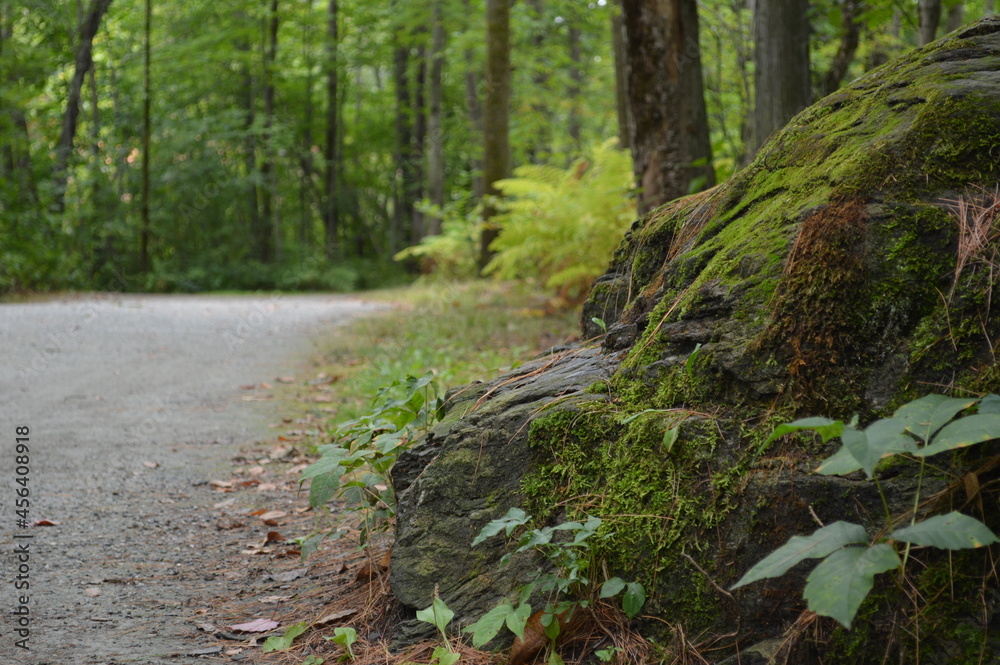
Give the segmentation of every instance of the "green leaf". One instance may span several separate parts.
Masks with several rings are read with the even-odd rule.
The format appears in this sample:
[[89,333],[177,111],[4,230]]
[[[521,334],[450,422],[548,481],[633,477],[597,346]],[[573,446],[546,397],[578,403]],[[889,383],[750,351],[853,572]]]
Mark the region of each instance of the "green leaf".
[[796,564],[808,558],[823,558],[849,544],[867,544],[868,538],[864,527],[856,524],[839,521],[816,530],[810,536],[793,536],[787,543],[770,554],[748,571],[731,589],[735,589],[761,579],[781,576]]
[[525,525],[532,517],[519,508],[511,507],[504,517],[493,520],[485,525],[480,531],[472,543],[473,547],[489,538],[498,534],[502,531],[505,531],[508,538],[517,526]]
[[946,396],[937,394],[930,394],[913,401],[899,408],[894,415],[894,419],[900,419],[906,423],[907,429],[926,442],[931,436],[952,419],[955,415],[971,406],[977,402],[978,398],[950,398]]
[[325,659],[315,655],[309,655],[302,661],[301,665],[323,665]]
[[305,622],[291,625],[286,630],[283,635],[269,637],[265,642],[263,646],[263,653],[274,651],[283,651],[291,648],[293,641],[309,628],[309,624]]
[[309,497],[309,503],[311,507],[318,508],[322,506],[334,496],[340,487],[340,473],[336,472],[313,477],[310,484]]
[[674,428],[666,430],[663,437],[662,443],[665,453],[670,453],[679,436],[679,427],[674,427]]
[[854,459],[858,461],[868,478],[873,476],[874,469],[879,459],[877,452],[869,445],[868,436],[864,431],[858,430],[850,426],[846,426],[841,436],[842,441],[844,446],[849,452]]
[[561,630],[561,626],[559,617],[552,613],[547,613],[542,615],[541,620],[546,637],[553,643],[557,640]]
[[934,546],[942,549],[955,550],[976,548],[1000,542],[996,536],[985,524],[974,518],[958,512],[952,512],[945,515],[935,516],[908,527],[898,529],[891,534],[890,538],[918,545]]
[[520,639],[523,640],[525,627],[531,615],[531,606],[526,603],[522,603],[511,614],[506,617],[505,622],[509,630]]
[[691,375],[692,369],[702,347],[702,343],[698,343],[694,349],[689,355],[685,363],[685,374]]
[[341,466],[341,462],[350,452],[344,448],[339,446],[323,446],[328,449],[321,458],[302,471],[300,478],[300,482],[313,477],[330,473],[334,474],[338,477],[342,474],[344,470]]
[[478,649],[496,637],[508,618],[515,610],[509,601],[505,599],[475,622],[462,630],[466,633],[472,633],[473,646]]
[[626,586],[625,582],[620,578],[614,577],[604,582],[601,588],[599,596],[602,599],[613,597],[622,591]]
[[929,445],[919,450],[916,455],[922,457],[932,456],[939,453],[989,441],[1000,437],[1000,414],[977,414],[962,418],[951,423],[940,430]]
[[978,409],[978,414],[1000,414],[1000,396],[993,394],[989,394],[981,399]]
[[834,618],[846,628],[850,628],[851,623],[859,607],[873,587],[875,575],[898,567],[901,563],[894,549],[886,544],[878,544],[870,548],[860,547],[845,547],[834,552],[818,565],[808,577],[803,596],[807,600],[809,609],[821,615]]
[[822,461],[814,471],[822,475],[844,475],[862,469],[861,464],[857,461],[846,447],[841,446],[838,452]]
[[607,663],[612,661],[614,657],[622,648],[616,647],[610,647],[610,648],[599,650],[594,652],[594,655],[601,661]]
[[352,645],[357,641],[357,634],[354,628],[345,626],[335,627],[334,637],[324,637],[327,641],[332,641],[340,645],[345,649],[346,653],[340,660],[345,660],[347,659],[354,660],[355,656],[352,649]]
[[459,660],[461,656],[459,653],[451,651],[445,647],[435,647],[432,654],[432,663],[434,659],[441,665],[454,665]]
[[646,600],[646,596],[644,588],[640,583],[632,582],[627,585],[625,593],[623,597],[623,610],[629,618],[634,618],[642,608]]
[[558,653],[553,649],[550,653],[548,658],[547,665],[565,665],[564,661]]
[[431,606],[422,610],[416,612],[416,618],[420,621],[429,623],[437,627],[442,636],[446,636],[446,629],[448,625],[454,617],[454,612],[448,608],[445,602],[439,598],[435,597]]
[[761,444],[760,449],[764,449],[774,440],[782,436],[799,431],[810,430],[817,432],[821,437],[824,443],[835,437],[841,436],[844,426],[842,421],[819,417],[810,417],[779,425],[765,441]]

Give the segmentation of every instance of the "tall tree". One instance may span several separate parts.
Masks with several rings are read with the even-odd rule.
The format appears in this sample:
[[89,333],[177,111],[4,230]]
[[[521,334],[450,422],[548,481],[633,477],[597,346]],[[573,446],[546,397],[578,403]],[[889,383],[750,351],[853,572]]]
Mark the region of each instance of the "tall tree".
[[338,27],[338,0],[329,0],[327,12],[328,27],[326,68],[327,82],[326,136],[324,156],[326,166],[324,196],[325,253],[328,259],[336,258],[340,250],[338,243],[339,224],[338,213],[338,149],[338,48],[339,44]]
[[151,68],[151,54],[152,0],[145,0],[144,30],[143,103],[142,191],[140,247],[140,272],[145,273],[149,271],[149,244],[151,232],[150,203],[150,174],[151,126],[151,103],[152,91]]
[[923,46],[935,40],[941,17],[941,0],[918,0],[918,13],[919,17],[918,32],[918,46]]
[[822,78],[820,86],[821,96],[829,95],[839,88],[854,58],[860,42],[862,23],[860,15],[864,8],[862,0],[843,0],[840,5],[842,18],[841,40],[836,54],[829,68]]
[[[439,207],[444,206],[444,141],[442,123],[443,69],[445,41],[445,31],[442,13],[442,0],[434,0],[432,8],[432,45],[430,53],[430,74],[428,120],[428,192],[431,203]],[[441,233],[441,218],[434,216],[427,216],[425,231],[427,235],[436,235]]]
[[412,108],[409,72],[410,50],[408,45],[399,42],[394,50],[395,124],[395,141],[394,162],[397,170],[394,191],[394,209],[390,239],[390,250],[393,254],[403,248],[411,239],[408,233],[414,211],[412,184],[414,180],[412,146]]
[[622,149],[632,151],[633,121],[631,103],[628,93],[627,76],[627,56],[625,52],[625,36],[619,0],[611,17],[612,47],[613,51],[615,74],[616,106],[618,126],[619,145]]
[[[510,41],[510,0],[487,0],[485,92],[483,104],[483,120],[484,142],[483,169],[486,197],[498,197],[502,194],[495,186],[496,182],[510,175],[509,111],[511,90]],[[481,271],[493,256],[490,246],[499,235],[500,229],[491,221],[497,212],[494,201],[487,199],[483,207],[483,225],[480,237],[480,249],[479,266]]]
[[794,115],[809,105],[812,97],[810,78],[808,0],[757,0],[754,18],[754,34],[756,74],[754,83],[755,103],[750,139],[746,152],[748,158],[776,131],[783,127]]
[[663,203],[701,188],[714,185],[698,36],[698,18],[696,0],[622,0],[622,17],[624,26],[628,89],[634,123],[632,140],[634,168],[641,191],[638,208],[641,214]]
[[278,0],[270,0],[266,24],[267,28],[263,67],[263,113],[264,117],[263,150],[260,170],[263,183],[262,192],[262,225],[258,237],[259,256],[263,262],[270,262],[278,258],[280,250],[280,230],[273,201],[277,187],[275,179],[273,125],[274,119],[275,83],[279,23]]
[[76,52],[73,75],[70,81],[65,112],[63,118],[60,137],[56,149],[56,159],[53,171],[56,190],[56,210],[60,213],[64,210],[69,160],[77,127],[81,94],[86,75],[93,63],[93,42],[101,23],[103,17],[113,0],[93,0],[80,27],[79,41]]

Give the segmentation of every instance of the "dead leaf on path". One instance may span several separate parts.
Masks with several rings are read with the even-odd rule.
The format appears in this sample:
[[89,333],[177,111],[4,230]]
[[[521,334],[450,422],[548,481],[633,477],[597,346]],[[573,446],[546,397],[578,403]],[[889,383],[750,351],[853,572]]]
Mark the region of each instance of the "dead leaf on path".
[[276,378],[276,381],[280,383],[287,384],[294,383],[296,379],[294,376],[280,376]]
[[301,506],[295,509],[295,512],[300,514],[311,511],[313,507],[307,504],[308,505]]
[[198,629],[199,630],[210,633],[214,633],[219,630],[212,624],[205,622],[199,622],[195,624]]
[[255,394],[251,395],[244,395],[242,398],[243,401],[265,401],[273,399],[273,396],[269,394]]
[[268,390],[272,388],[272,385],[266,382],[262,382],[259,384],[259,388],[264,390]]
[[198,657],[208,655],[212,655],[221,653],[224,647],[218,646],[214,646],[195,650],[187,653],[186,655],[192,657]]
[[285,511],[277,510],[269,510],[271,511],[264,512],[259,515],[260,519],[266,523],[270,521],[275,521],[288,515]]
[[305,463],[301,463],[289,468],[285,472],[284,471],[285,475],[299,474],[311,465]]
[[291,570],[279,573],[272,573],[270,576],[271,579],[278,582],[290,582],[304,576],[308,573],[309,569],[310,568],[306,567]]
[[292,600],[292,596],[271,595],[259,599],[264,603],[279,603],[286,602]]
[[238,518],[220,518],[216,523],[216,528],[219,530],[233,530],[245,526],[245,521]]
[[263,466],[257,466],[251,467],[246,470],[246,473],[250,475],[260,475],[264,474],[266,470],[265,470]]
[[301,557],[301,550],[293,548],[294,549],[289,549],[279,552],[275,553],[275,558],[288,558]]
[[242,390],[253,390],[257,388],[256,384],[247,384],[245,385],[241,385],[240,388]]
[[[287,446],[277,446],[270,450],[268,454],[269,458],[273,460],[277,460],[282,458],[289,454],[294,448]],[[279,437],[280,440],[283,437]]]
[[240,654],[243,650],[242,648],[238,648],[236,649],[232,649],[225,651],[225,655],[230,656],[232,656]]
[[261,492],[277,490],[277,485],[272,483],[260,483],[257,487],[256,491]]
[[91,587],[84,590],[83,593],[85,596],[93,598],[102,595],[102,589],[95,587]]
[[213,509],[219,509],[231,506],[235,504],[236,498],[230,498],[226,500],[213,504]]
[[310,398],[310,401],[317,403],[329,403],[334,401],[333,397],[326,395],[317,395]]
[[61,524],[59,522],[46,519],[43,519],[32,522],[31,526],[57,526]]
[[266,632],[274,629],[279,626],[279,622],[269,619],[257,619],[252,621],[240,624],[230,625],[226,627],[230,630],[240,632]]
[[232,481],[214,480],[208,482],[210,486],[223,489],[231,488],[233,484]]
[[245,488],[258,485],[260,484],[260,481],[256,479],[249,479],[238,482],[236,486],[240,488]]
[[354,609],[347,609],[324,616],[313,624],[315,626],[322,626],[330,623],[356,614],[358,610]]
[[265,544],[273,542],[283,542],[285,539],[279,532],[275,531],[269,531],[266,536],[265,540]]
[[154,469],[160,466],[161,465],[157,462],[153,461],[143,461],[143,466],[150,469]]

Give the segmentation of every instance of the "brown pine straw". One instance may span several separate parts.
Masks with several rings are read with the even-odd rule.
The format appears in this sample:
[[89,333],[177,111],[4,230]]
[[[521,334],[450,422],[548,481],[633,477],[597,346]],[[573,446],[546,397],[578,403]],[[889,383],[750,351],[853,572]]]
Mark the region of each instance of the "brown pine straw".
[[978,192],[971,192],[952,200],[947,201],[949,210],[957,222],[959,235],[954,279],[949,299],[953,297],[960,277],[964,269],[972,262],[984,262],[992,268],[996,265],[996,248],[987,256],[989,245],[999,236],[994,224],[1000,214],[1000,184],[991,191],[981,187]]

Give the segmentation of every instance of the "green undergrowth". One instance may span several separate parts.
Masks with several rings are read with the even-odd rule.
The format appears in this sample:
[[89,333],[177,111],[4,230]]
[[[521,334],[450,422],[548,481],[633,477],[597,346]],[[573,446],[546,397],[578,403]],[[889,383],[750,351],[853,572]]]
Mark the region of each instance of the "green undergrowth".
[[329,346],[315,363],[317,372],[323,372],[333,379],[329,392],[330,402],[324,405],[324,413],[335,423],[355,418],[365,412],[379,389],[409,375],[419,376],[431,371],[440,385],[455,386],[475,380],[488,380],[497,376],[499,371],[573,338],[577,329],[577,313],[571,310],[550,311],[545,300],[524,284],[477,281],[460,283],[433,282],[402,289],[369,293],[364,297],[389,305],[385,311],[363,317],[331,334]]

